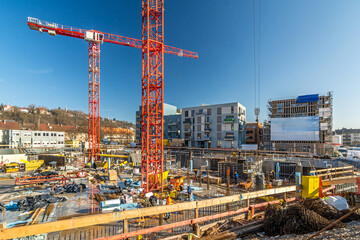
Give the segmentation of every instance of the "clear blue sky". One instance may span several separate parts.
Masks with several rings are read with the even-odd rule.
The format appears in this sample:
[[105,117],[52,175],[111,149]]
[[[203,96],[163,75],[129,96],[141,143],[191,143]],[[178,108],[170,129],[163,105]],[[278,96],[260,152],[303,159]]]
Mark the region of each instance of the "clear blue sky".
[[[359,128],[360,72],[360,1],[352,0],[294,0],[290,1],[278,0],[261,0],[261,121],[265,118],[267,113],[266,106],[268,98],[275,98],[333,91],[334,95],[334,124],[336,128],[343,127]],[[88,111],[88,44],[83,40],[60,36],[54,37],[31,30],[27,27],[26,17],[30,16],[66,25],[88,29],[93,29],[141,39],[141,0],[100,1],[0,0],[0,24],[1,28],[0,53],[0,102],[13,105],[24,106],[31,104],[53,108],[58,107]],[[165,44],[199,52],[199,56],[197,60],[165,55],[165,102],[182,107],[238,101],[247,108],[247,121],[254,121],[253,40],[253,29],[252,0],[166,0],[165,5]],[[104,43],[101,48],[101,116],[135,122],[135,113],[141,101],[141,51],[136,49]]]

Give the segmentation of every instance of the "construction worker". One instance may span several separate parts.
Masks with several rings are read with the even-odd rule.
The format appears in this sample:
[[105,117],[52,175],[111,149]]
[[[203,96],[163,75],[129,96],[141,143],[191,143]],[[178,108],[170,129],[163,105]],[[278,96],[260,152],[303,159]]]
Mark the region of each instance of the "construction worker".
[[239,176],[237,172],[236,171],[234,177],[235,175],[235,182],[237,185],[239,177]]
[[275,174],[274,170],[271,170],[270,174],[270,178],[271,180],[275,179]]
[[157,195],[155,192],[154,195],[149,198],[149,200],[152,206],[157,206],[157,202],[158,198],[157,200]]
[[187,189],[187,190],[189,201],[192,201],[192,189],[190,185],[189,185]]
[[[175,203],[175,201],[169,196],[171,195],[167,195],[166,204],[167,205],[172,205],[170,204]],[[170,213],[168,213],[170,212],[166,213],[165,220],[168,220],[170,217]]]

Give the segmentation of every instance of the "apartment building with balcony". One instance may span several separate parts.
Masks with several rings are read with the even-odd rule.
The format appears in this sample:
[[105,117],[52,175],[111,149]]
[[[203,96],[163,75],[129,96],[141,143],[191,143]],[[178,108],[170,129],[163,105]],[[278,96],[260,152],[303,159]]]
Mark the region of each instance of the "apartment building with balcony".
[[245,143],[245,130],[246,108],[238,102],[230,103],[211,105],[204,105],[195,107],[183,108],[181,117],[182,121],[181,134],[181,138],[184,139],[184,145],[188,147],[211,148],[238,148]]
[[260,123],[253,122],[251,123],[246,123],[246,144],[254,144],[258,145],[258,148],[261,149],[261,143],[263,142],[262,137],[263,133],[262,124]]

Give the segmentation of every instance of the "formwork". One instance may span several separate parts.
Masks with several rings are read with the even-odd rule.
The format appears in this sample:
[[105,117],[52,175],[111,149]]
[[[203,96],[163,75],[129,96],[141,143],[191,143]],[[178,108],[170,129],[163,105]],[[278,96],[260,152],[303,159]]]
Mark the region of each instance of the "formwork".
[[241,160],[243,161],[235,162],[228,162],[222,161],[224,162],[218,162],[218,168],[219,176],[222,177],[226,177],[227,175],[227,170],[229,167],[230,171],[230,175],[233,179],[235,172],[237,172],[239,176],[239,178],[243,179],[247,179],[248,175],[249,174],[244,173],[244,164],[245,160]]

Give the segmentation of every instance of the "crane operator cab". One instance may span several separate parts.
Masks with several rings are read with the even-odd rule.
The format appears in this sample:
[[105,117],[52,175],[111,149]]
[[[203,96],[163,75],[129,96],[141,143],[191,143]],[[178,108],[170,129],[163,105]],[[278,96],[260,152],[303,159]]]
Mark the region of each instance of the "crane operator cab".
[[104,38],[104,34],[92,31],[86,31],[86,33],[84,37],[85,40],[91,42],[96,42],[103,43]]

